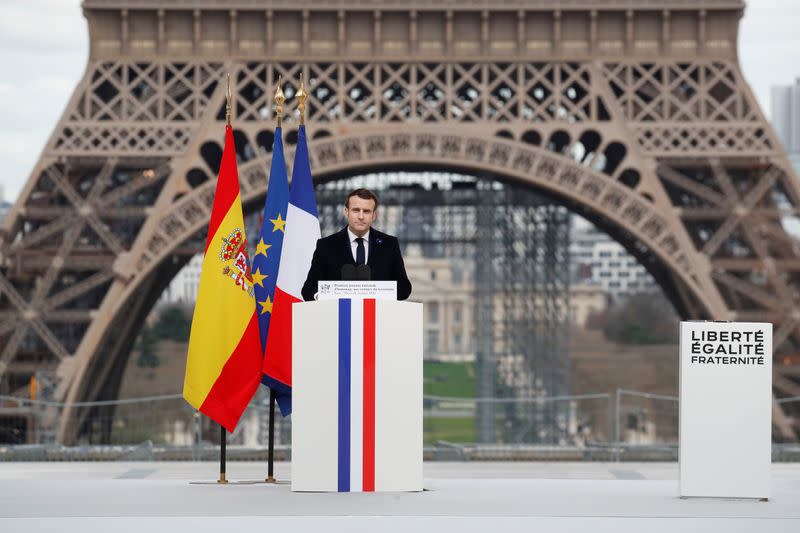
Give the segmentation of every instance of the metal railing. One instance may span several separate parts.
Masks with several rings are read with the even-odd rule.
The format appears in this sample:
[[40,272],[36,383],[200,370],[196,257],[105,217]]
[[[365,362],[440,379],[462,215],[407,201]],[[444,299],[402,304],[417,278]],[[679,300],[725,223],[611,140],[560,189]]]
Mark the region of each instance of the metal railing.
[[[679,402],[677,397],[620,389],[615,393],[523,398],[466,398],[424,396],[423,438],[426,460],[677,460]],[[159,459],[190,460],[213,459],[218,455],[219,427],[189,406],[179,394],[141,398],[71,404],[0,396],[0,460],[114,460]],[[235,432],[228,436],[228,456],[232,459],[265,460],[267,444],[267,393],[261,389],[245,411]],[[55,440],[61,412],[68,407],[80,407],[89,409],[77,443],[67,447]],[[495,423],[493,439],[479,443],[476,432],[476,414],[480,404],[492,403]],[[279,417],[276,426],[276,457],[281,460],[290,458],[291,420]],[[800,444],[773,444],[773,460],[800,461]],[[800,397],[777,399],[778,404],[800,403]]]

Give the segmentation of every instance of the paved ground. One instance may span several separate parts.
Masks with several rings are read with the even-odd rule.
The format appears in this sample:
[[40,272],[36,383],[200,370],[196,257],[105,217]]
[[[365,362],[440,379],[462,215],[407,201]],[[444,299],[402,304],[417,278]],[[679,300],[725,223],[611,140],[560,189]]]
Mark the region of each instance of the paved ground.
[[[88,532],[99,531],[190,531],[194,533],[253,527],[262,531],[279,527],[283,531],[485,531],[490,530],[560,532],[565,531],[661,532],[725,531],[800,532],[800,464],[774,464],[772,496],[769,502],[726,499],[678,499],[677,464],[665,463],[425,463],[425,493],[350,494],[292,493],[287,482],[277,485],[233,483],[226,486],[190,483],[217,479],[217,463],[130,463],[0,463],[0,532],[31,531]],[[262,463],[228,463],[228,478],[234,481],[263,479],[265,467]],[[278,480],[289,480],[290,466],[281,462],[275,467]]]

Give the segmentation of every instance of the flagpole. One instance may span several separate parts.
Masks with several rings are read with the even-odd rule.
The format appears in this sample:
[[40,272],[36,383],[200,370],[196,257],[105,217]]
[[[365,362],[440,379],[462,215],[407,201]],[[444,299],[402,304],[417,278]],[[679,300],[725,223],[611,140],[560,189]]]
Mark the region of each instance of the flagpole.
[[230,84],[230,73],[227,73],[227,78],[226,101],[226,126],[231,126],[231,100],[232,98]]
[[226,430],[224,426],[220,425],[221,432],[220,437],[220,471],[219,478],[217,483],[222,484],[226,484],[229,482],[226,478],[226,448],[227,434]]
[[274,476],[274,435],[275,413],[276,393],[270,388],[269,409],[269,421],[268,444],[268,474],[265,481],[268,483],[276,483],[276,480]]
[[[227,484],[228,482],[226,478],[226,449],[227,433],[225,427],[220,424],[220,473],[217,483],[222,484]],[[231,100],[230,75],[228,72],[227,77],[226,100],[226,126],[231,126]]]
[[[249,260],[246,249],[245,229],[236,159],[235,141],[231,125],[232,111],[231,76],[228,72],[225,90],[225,138],[209,225],[200,284],[189,343],[183,394],[187,402],[220,426],[220,467],[218,480],[200,483],[229,484],[226,475],[227,428],[234,429],[258,388],[261,348],[259,331],[251,326],[257,319]],[[219,259],[226,264],[222,272],[226,276],[225,286],[208,278],[219,276],[217,258],[210,248],[219,246],[221,241]],[[229,344],[236,350],[226,354],[215,340],[221,338],[237,342]],[[221,356],[225,356],[225,365],[219,365]],[[235,322],[239,328],[230,327]]]
[[[268,473],[265,481],[268,483],[277,483],[274,474],[274,439],[275,413],[276,393],[270,387],[269,406],[268,433]],[[274,96],[274,101],[276,110],[277,128],[282,128],[283,110],[283,105],[286,99],[282,89],[282,75],[279,78]]]
[[306,103],[308,96],[308,94],[305,89],[304,82],[304,77],[301,71],[300,78],[300,85],[298,91],[295,96],[298,101],[298,109],[300,113],[300,126],[305,125],[305,119]]

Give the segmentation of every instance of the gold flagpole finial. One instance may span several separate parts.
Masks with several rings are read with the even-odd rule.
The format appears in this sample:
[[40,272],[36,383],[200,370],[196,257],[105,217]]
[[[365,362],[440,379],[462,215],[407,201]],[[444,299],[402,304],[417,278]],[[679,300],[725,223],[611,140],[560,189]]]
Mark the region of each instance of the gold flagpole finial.
[[300,112],[300,124],[304,126],[304,122],[306,107],[306,102],[308,98],[308,94],[305,89],[304,82],[303,74],[301,72],[300,79],[300,84],[296,97],[298,101],[298,108]]
[[231,101],[232,97],[230,83],[230,75],[228,72],[227,77],[226,102],[226,125],[229,126],[231,125]]
[[283,109],[283,105],[286,99],[283,91],[282,90],[282,76],[280,76],[278,81],[277,86],[274,97],[274,102],[276,107],[277,125],[278,128],[282,127]]

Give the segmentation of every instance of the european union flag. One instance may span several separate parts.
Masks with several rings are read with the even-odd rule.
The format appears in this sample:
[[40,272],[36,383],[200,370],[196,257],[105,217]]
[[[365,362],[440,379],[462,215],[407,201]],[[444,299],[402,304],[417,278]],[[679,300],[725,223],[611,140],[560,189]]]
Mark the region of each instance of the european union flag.
[[[279,126],[275,131],[271,167],[261,229],[256,242],[256,248],[252,262],[252,275],[258,316],[262,354],[265,350],[272,310],[285,230],[289,196],[289,188],[282,142],[282,131]],[[279,405],[287,401],[282,396],[290,393],[290,388],[263,375],[261,382],[276,391]]]

